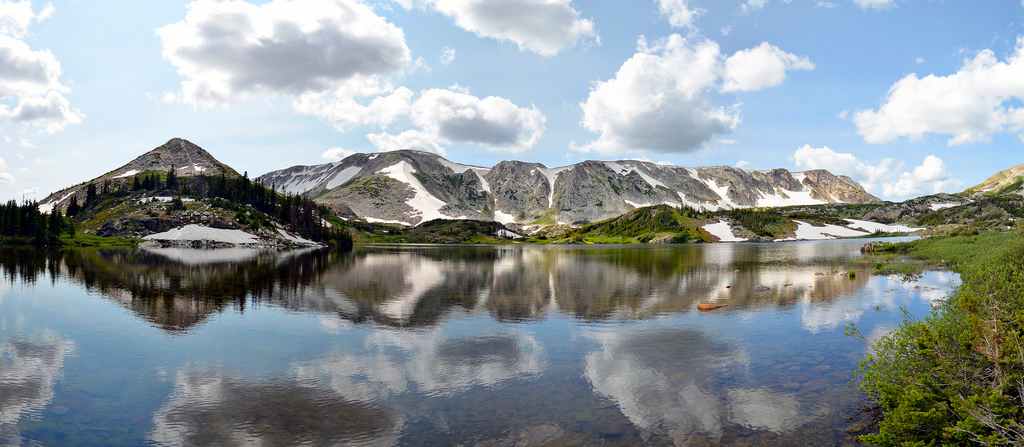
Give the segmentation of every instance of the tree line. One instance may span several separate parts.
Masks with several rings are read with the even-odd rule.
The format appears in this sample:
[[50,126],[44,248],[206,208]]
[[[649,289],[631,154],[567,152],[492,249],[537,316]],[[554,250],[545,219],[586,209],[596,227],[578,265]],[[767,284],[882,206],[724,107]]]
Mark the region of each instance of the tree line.
[[60,244],[60,236],[66,234],[74,235],[74,226],[72,222],[56,210],[48,214],[40,212],[37,202],[27,202],[20,204],[13,200],[0,205],[0,240],[21,243],[30,243],[36,246],[56,246]]

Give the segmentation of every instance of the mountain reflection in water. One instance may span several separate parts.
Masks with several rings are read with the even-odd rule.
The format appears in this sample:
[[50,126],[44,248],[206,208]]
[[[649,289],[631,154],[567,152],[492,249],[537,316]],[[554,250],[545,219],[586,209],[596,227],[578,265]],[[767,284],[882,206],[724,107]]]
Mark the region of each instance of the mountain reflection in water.
[[[281,253],[252,250],[88,250],[43,254],[27,251],[1,251],[0,267],[6,279],[0,289],[0,443],[55,443],[72,438],[88,446],[88,427],[104,433],[105,445],[423,445],[427,444],[562,445],[850,444],[846,428],[863,403],[851,375],[869,345],[899,325],[905,311],[920,317],[957,285],[957,275],[935,271],[913,280],[872,276],[868,266],[855,262],[864,241],[654,247],[363,247],[350,254],[311,250]],[[856,324],[868,341],[842,335],[845,324]],[[696,311],[701,302],[726,306],[710,314]],[[115,401],[142,417],[113,410]]]

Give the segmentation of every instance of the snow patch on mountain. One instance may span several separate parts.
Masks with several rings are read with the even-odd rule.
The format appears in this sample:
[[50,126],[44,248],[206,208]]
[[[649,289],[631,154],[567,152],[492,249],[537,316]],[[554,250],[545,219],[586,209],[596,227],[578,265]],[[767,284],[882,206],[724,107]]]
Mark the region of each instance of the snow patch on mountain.
[[56,206],[63,202],[75,194],[75,191],[72,191],[58,200],[37,206],[41,214],[50,214]]
[[554,206],[554,197],[556,181],[559,174],[564,171],[571,168],[571,166],[565,166],[563,167],[551,168],[537,169],[537,171],[547,179],[549,187],[548,206],[550,208]]
[[726,209],[735,209],[740,207],[729,197],[729,186],[720,186],[718,182],[714,180],[710,180],[708,181],[697,178],[720,197],[720,201],[718,205],[706,206],[704,207],[709,210]]
[[513,215],[503,212],[499,210],[495,210],[494,215],[494,221],[504,224],[509,224],[516,223],[516,219]]
[[759,198],[757,202],[757,207],[780,207],[804,205],[811,205],[824,204],[828,202],[812,198],[812,192],[808,190],[802,191],[792,191],[782,190],[785,197],[781,194],[770,195]]
[[957,207],[963,205],[960,203],[934,203],[929,205],[929,209],[932,211],[937,211],[945,209]]
[[402,160],[397,163],[379,171],[379,173],[385,175],[408,185],[413,189],[415,194],[413,198],[409,199],[406,204],[413,208],[420,218],[420,223],[438,219],[451,218],[439,211],[448,204],[432,195],[415,176],[416,171],[414,167],[406,161]]
[[623,164],[626,162],[604,162],[606,167],[620,175],[625,176],[633,172],[635,172],[647,183],[654,188],[660,187],[672,190],[667,185],[648,174],[641,165]]
[[132,169],[114,177],[116,179],[131,177],[136,175],[140,172],[138,170]]

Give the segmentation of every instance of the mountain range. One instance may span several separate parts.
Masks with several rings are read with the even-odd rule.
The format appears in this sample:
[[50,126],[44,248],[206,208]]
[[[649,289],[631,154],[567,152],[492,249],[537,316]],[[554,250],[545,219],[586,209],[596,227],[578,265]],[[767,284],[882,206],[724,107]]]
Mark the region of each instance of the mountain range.
[[312,166],[296,166],[268,173],[257,178],[258,182],[282,192],[310,197],[342,214],[371,222],[416,225],[435,219],[471,219],[523,225],[576,224],[597,221],[622,215],[634,209],[656,205],[686,206],[698,210],[715,210],[837,203],[876,203],[881,202],[851,178],[820,170],[793,172],[783,169],[753,171],[732,167],[681,167],[634,160],[608,161],[588,161],[552,169],[542,164],[519,161],[502,161],[491,167],[474,166],[456,163],[436,154],[414,150],[399,150],[390,152],[355,154],[337,162]]
[[273,245],[291,245],[300,239],[293,234],[321,235],[324,228],[349,232],[359,240],[374,242],[439,242],[521,240],[548,242],[616,242],[779,240],[863,235],[878,231],[900,233],[926,227],[1005,227],[1024,217],[1024,165],[1009,169],[960,194],[938,194],[896,203],[880,201],[852,179],[822,170],[794,172],[783,169],[755,171],[729,167],[681,167],[634,160],[590,161],[554,168],[524,161],[503,161],[489,167],[460,164],[433,153],[414,150],[356,154],[337,162],[272,171],[254,180],[261,188],[202,148],[177,137],[106,174],[51,194],[38,205],[42,212],[58,211],[73,215],[82,230],[90,234],[143,238],[234,241],[255,239]]

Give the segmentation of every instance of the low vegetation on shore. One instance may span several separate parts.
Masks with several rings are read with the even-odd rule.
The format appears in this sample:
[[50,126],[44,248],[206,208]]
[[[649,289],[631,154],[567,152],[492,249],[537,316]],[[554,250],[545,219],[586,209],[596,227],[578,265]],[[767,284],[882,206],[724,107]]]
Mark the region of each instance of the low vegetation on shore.
[[917,270],[923,264],[944,264],[961,275],[963,283],[959,290],[928,318],[920,321],[909,321],[877,343],[862,365],[862,387],[880,408],[882,416],[876,433],[863,436],[863,442],[881,446],[977,445],[1021,445],[1024,441],[1024,285],[1024,228],[1009,231],[954,235],[930,238],[902,244],[875,244],[868,250],[882,268],[900,271],[892,265],[910,265],[909,271]]

